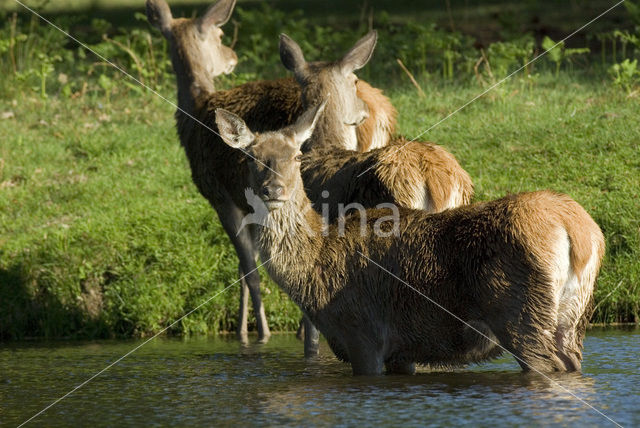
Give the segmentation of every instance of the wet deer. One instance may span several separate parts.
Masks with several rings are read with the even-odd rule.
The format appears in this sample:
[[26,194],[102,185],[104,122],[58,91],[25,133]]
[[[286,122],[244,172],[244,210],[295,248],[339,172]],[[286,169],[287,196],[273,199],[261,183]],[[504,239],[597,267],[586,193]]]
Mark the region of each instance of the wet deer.
[[[300,148],[311,135],[324,107],[323,103],[303,114],[296,123],[276,132],[253,133],[240,117],[221,109],[217,111],[218,128],[229,147],[245,150],[258,161],[250,162],[250,182],[255,193],[261,195],[269,213],[260,229],[259,252],[271,276],[322,332],[337,357],[351,363],[353,374],[379,374],[385,369],[392,373],[414,373],[416,364],[451,367],[495,357],[505,350],[513,354],[524,371],[580,371],[585,322],[590,310],[594,286],[604,252],[603,233],[586,211],[569,196],[549,191],[523,193],[431,214],[420,210],[400,209],[398,217],[390,217],[387,209],[360,211],[345,218],[341,229],[334,223],[327,226],[313,209],[305,192],[300,169]],[[376,224],[383,233],[373,233]]]
[[[292,106],[301,106],[302,100],[298,84],[292,79],[284,79],[297,87],[295,104],[283,80],[254,82],[226,91],[214,91],[211,81],[215,70],[225,70],[229,68],[211,65],[211,56],[203,53],[213,37],[220,45],[220,27],[228,18],[234,3],[222,1],[216,4],[199,20],[173,19],[166,3],[160,0],[147,1],[149,21],[160,29],[170,42],[172,60],[177,77],[179,108],[176,114],[178,132],[190,163],[194,182],[216,211],[239,256],[241,275],[248,274],[243,281],[238,328],[238,336],[246,339],[248,294],[250,294],[256,315],[259,339],[267,339],[269,332],[259,292],[259,278],[255,270],[256,252],[252,226],[244,229],[242,221],[252,211],[245,196],[248,172],[245,158],[229,148],[214,134],[213,111],[220,106],[240,115],[255,130],[277,129],[292,122],[295,116]],[[305,157],[311,184],[310,190],[318,194],[327,189],[333,202],[358,202],[371,206],[384,201],[436,211],[467,202],[472,193],[471,180],[452,156],[441,149],[425,145],[412,145],[392,160],[385,159],[386,149],[373,150],[370,156],[358,157],[353,151],[347,159],[344,149],[337,148],[353,144],[355,126],[367,116],[367,106],[358,98],[354,70],[365,65],[375,48],[376,32],[371,32],[360,40],[341,60],[330,63],[315,63],[319,72],[306,74],[307,83],[340,102],[326,108],[337,119],[317,125],[322,138],[316,138],[317,144],[327,146],[333,153]],[[338,178],[346,173],[363,173],[372,163],[381,164],[360,178],[361,190],[355,189]],[[317,348],[317,337],[311,328],[305,342],[305,354],[313,354]],[[321,171],[340,170],[330,177]],[[209,31],[207,38],[202,36],[202,31]],[[226,50],[218,47],[218,52],[226,54]],[[205,124],[194,122],[193,117]],[[193,44],[205,43],[194,48]]]
[[[473,194],[473,186],[470,177],[453,156],[443,148],[434,144],[417,141],[409,142],[397,138],[393,144],[372,148],[381,142],[372,141],[366,152],[347,150],[335,141],[357,141],[356,127],[344,127],[345,112],[364,110],[363,102],[357,97],[358,78],[349,70],[344,69],[344,60],[335,62],[317,61],[307,62],[299,45],[284,33],[280,37],[280,55],[283,65],[294,74],[295,79],[302,86],[302,106],[316,104],[325,99],[327,104],[311,136],[302,147],[302,174],[306,192],[317,210],[322,210],[329,221],[338,217],[349,206],[372,208],[382,203],[391,203],[405,207],[437,212],[469,203]],[[378,34],[370,32],[350,51],[353,58],[360,57],[363,65],[371,58]],[[304,329],[316,335],[308,321]],[[368,137],[374,138],[375,132]]]
[[[146,6],[149,22],[161,31],[169,43],[170,55],[177,82],[178,109],[175,113],[178,133],[190,164],[193,180],[200,192],[217,212],[222,225],[229,236],[239,258],[239,271],[242,278],[240,313],[237,332],[241,339],[246,340],[247,332],[248,299],[250,295],[257,322],[259,340],[266,340],[270,334],[259,290],[260,282],[256,267],[257,252],[251,227],[240,229],[242,220],[251,210],[244,196],[244,189],[248,187],[246,159],[224,144],[215,133],[214,110],[220,106],[240,115],[255,130],[274,130],[292,123],[301,112],[301,92],[298,83],[292,78],[269,81],[252,82],[226,91],[216,91],[213,82],[215,76],[230,72],[237,62],[237,55],[221,41],[222,31],[220,27],[228,21],[235,5],[235,0],[221,0],[210,7],[204,15],[198,18],[174,18],[165,0],[147,0]],[[351,110],[343,109],[343,120],[340,125],[345,128],[344,135],[354,135],[353,129],[368,117],[368,107],[357,97],[355,85],[343,78],[339,87],[354,86],[354,91],[347,91],[355,97],[350,102]],[[349,75],[357,68],[367,63],[361,56],[370,56],[372,37],[369,35],[355,45],[345,56],[342,62],[345,75]],[[335,144],[343,144],[354,148],[358,145],[353,139],[333,140]]]

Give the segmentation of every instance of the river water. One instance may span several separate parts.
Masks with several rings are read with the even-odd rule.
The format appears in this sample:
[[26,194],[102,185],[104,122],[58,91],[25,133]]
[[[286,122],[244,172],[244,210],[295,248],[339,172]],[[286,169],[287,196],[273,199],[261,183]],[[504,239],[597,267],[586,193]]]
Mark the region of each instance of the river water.
[[[640,426],[640,329],[590,329],[587,334],[582,374],[552,375],[548,378],[537,375],[523,375],[512,357],[506,356],[491,362],[450,372],[429,372],[423,369],[415,376],[352,377],[349,366],[336,360],[325,344],[318,359],[307,361],[302,357],[302,344],[289,334],[276,335],[265,345],[253,344],[244,347],[231,337],[153,340],[56,404],[31,421],[33,426],[209,426],[213,425],[398,426],[523,426],[615,426],[614,422],[626,427]],[[0,426],[17,426],[138,345],[143,341],[119,340],[94,342],[44,342],[0,344]]]

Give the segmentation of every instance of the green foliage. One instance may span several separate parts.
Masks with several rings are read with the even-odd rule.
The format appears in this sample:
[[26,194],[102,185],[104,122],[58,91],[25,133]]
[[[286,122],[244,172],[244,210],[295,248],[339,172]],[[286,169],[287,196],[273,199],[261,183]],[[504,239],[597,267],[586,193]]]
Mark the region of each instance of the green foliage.
[[[456,74],[470,71],[469,62],[478,54],[472,46],[474,40],[459,33],[453,33],[437,28],[435,24],[424,25],[413,22],[409,22],[403,27],[392,26],[388,29],[383,26],[381,37],[388,38],[390,47],[409,69],[424,74],[440,71],[442,77],[446,79],[453,79]],[[390,56],[395,54],[389,52]],[[388,31],[385,35],[384,30]]]
[[[79,46],[70,43],[65,35],[34,18],[24,23],[17,14],[13,14],[0,29],[0,70],[7,78],[0,83],[0,93],[10,98],[26,90],[39,93],[43,99],[49,94],[59,92],[66,96],[83,96],[88,92],[102,92],[107,103],[114,91],[129,92],[140,92],[140,85],[123,78],[119,68],[130,73],[141,82],[158,90],[172,86],[173,78],[164,38],[158,34],[153,35],[146,29],[116,29],[107,21],[94,18],[79,38],[90,48],[108,60],[103,61]],[[56,23],[66,31],[73,33],[75,18],[63,18]],[[108,85],[114,79],[124,82],[124,85]],[[147,18],[139,13],[138,18]]]
[[[317,60],[321,58],[337,59],[342,49],[346,49],[355,41],[350,33],[336,31],[331,28],[311,24],[303,15],[301,11],[286,13],[272,7],[264,1],[258,9],[247,10],[239,6],[235,12],[235,22],[238,26],[239,35],[235,49],[239,55],[239,63],[236,73],[246,73],[254,81],[259,75],[262,79],[266,76],[281,76],[283,72],[278,52],[279,34],[285,33],[299,42],[308,60]],[[252,30],[260,28],[259,33]]]
[[[236,279],[237,258],[212,210],[192,185],[188,165],[176,140],[171,107],[148,95],[118,70],[38,20],[10,15],[0,25],[0,113],[9,113],[0,126],[0,339],[33,336],[60,337],[144,336],[152,334],[224,289]],[[475,180],[479,200],[497,197],[511,191],[551,188],[571,194],[592,213],[605,232],[609,249],[596,294],[595,322],[636,321],[640,310],[640,246],[637,220],[639,179],[637,98],[601,86],[602,69],[573,72],[570,67],[577,55],[589,53],[584,49],[566,49],[562,44],[549,53],[549,62],[536,61],[536,75],[525,69],[526,79],[511,79],[432,130],[425,138],[443,144],[455,154]],[[503,77],[530,61],[535,51],[555,44],[550,38],[537,47],[531,35],[519,35],[517,26],[503,31],[514,37],[489,44],[484,52],[474,48],[474,38],[427,23],[396,19],[380,12],[374,17],[380,40],[371,64],[357,73],[385,89],[400,112],[399,133],[414,136],[478,94],[476,79]],[[238,8],[233,16],[239,30],[235,48],[241,60],[236,72],[220,79],[225,86],[285,75],[277,53],[278,35],[283,31],[299,41],[308,60],[336,59],[369,29],[362,21],[357,31],[348,32],[334,26],[316,25],[299,12],[283,12],[263,2],[257,9]],[[166,94],[176,93],[164,37],[148,27],[144,15],[138,14],[135,28],[117,28],[101,18],[80,26],[81,17],[57,17],[55,22],[140,81]],[[171,333],[203,333],[234,329],[239,286],[235,285],[174,326]],[[607,33],[629,58],[609,68],[614,84],[631,94],[638,83],[636,30]],[[265,307],[272,329],[295,329],[300,311],[264,276]],[[418,101],[395,60],[399,58],[424,86],[427,97]],[[482,73],[477,65],[485,61]]]
[[636,26],[640,26],[640,2],[636,2],[631,0],[625,0],[624,5],[628,13],[628,14],[632,21]]
[[622,62],[611,66],[609,72],[613,79],[614,84],[621,87],[626,91],[630,93],[633,89],[640,81],[640,71],[637,66],[638,61],[636,58],[632,61],[626,59]]
[[613,32],[613,36],[619,39],[621,44],[621,52],[622,58],[627,58],[627,45],[631,44],[632,48],[640,48],[640,38],[638,35],[625,30],[625,31],[616,30]]
[[555,71],[557,76],[560,69],[560,67],[563,63],[572,64],[572,57],[585,54],[590,52],[590,48],[566,48],[564,41],[556,42],[547,36],[545,36],[542,42],[542,48],[546,51],[548,50],[547,56],[556,65]]
[[[491,44],[488,49],[487,54],[488,60],[493,74],[497,77],[503,77],[518,68],[524,66],[533,58],[534,48],[534,38],[530,35],[529,34],[509,42],[496,42]],[[529,70],[525,68],[525,76],[529,74]]]
[[[37,92],[44,98],[48,94],[60,94],[66,97],[81,97],[89,93],[100,94],[107,104],[114,94],[142,93],[139,85],[121,74],[111,63],[133,75],[139,81],[167,94],[172,92],[174,83],[164,37],[147,25],[145,15],[137,11],[134,16],[138,26],[119,29],[104,19],[92,18],[88,26],[79,24],[84,18],[80,16],[56,18],[56,23],[77,37],[106,59],[108,63],[68,40],[65,35],[34,18],[24,21],[18,15],[12,14],[0,28],[0,70],[7,78],[0,82],[0,93],[12,98],[26,90]],[[407,78],[395,60],[400,59],[409,71],[417,75],[468,80],[478,71],[477,65],[486,60],[483,73],[491,79],[503,77],[532,59],[535,51],[553,46],[553,40],[547,38],[537,47],[531,34],[518,35],[520,24],[508,26],[508,14],[503,16],[503,34],[512,38],[491,43],[486,49],[486,56],[475,47],[474,37],[442,28],[433,23],[408,20],[395,21],[389,13],[380,12],[375,15],[375,27],[379,33],[379,41],[371,66],[359,72],[365,80],[379,77],[386,80],[403,81]],[[299,11],[285,12],[262,1],[259,7],[249,8],[237,7],[231,25],[237,26],[237,39],[234,47],[239,55],[239,64],[234,74],[219,78],[223,88],[262,78],[273,78],[285,75],[278,54],[278,35],[284,31],[300,43],[308,60],[335,59],[349,48],[357,38],[368,30],[368,24],[361,21],[356,32],[346,32],[333,26],[315,25]],[[548,54],[557,74],[563,64],[571,67],[576,57],[589,52],[587,48],[569,49],[562,43]],[[637,46],[636,34],[626,30],[607,33],[602,40],[611,40],[614,46]],[[535,64],[538,69],[544,68],[544,61]],[[530,75],[530,67],[525,67],[524,76]]]
[[634,32],[627,30],[615,30],[603,33],[599,33],[595,36],[601,41],[601,61],[604,66],[607,62],[607,42],[610,42],[611,50],[611,59],[614,63],[618,63],[618,58],[626,59],[631,57],[635,54],[636,50],[640,48],[639,25]]

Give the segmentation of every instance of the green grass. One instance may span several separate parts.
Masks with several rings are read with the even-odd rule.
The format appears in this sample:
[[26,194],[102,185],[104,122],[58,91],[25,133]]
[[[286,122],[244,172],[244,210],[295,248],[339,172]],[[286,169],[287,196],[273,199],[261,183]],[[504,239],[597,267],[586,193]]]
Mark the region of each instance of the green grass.
[[[191,183],[189,168],[174,131],[172,107],[155,98],[138,97],[133,99],[120,98],[104,108],[88,100],[43,102],[36,98],[21,99],[18,107],[2,101],[0,111],[13,110],[17,118],[3,121],[0,154],[0,337],[145,335],[158,330],[234,281],[237,271],[235,254],[213,211]],[[203,332],[234,328],[239,286],[235,286],[175,327],[176,332]],[[273,329],[293,328],[300,312],[270,283],[264,298]]]
[[[152,94],[135,90],[116,71],[94,64],[95,57],[68,44],[65,38],[36,20],[18,18],[13,64],[7,58],[12,21],[4,22],[0,39],[0,251],[0,338],[145,336],[151,335],[233,283],[237,276],[237,258],[214,213],[192,184],[188,165],[174,130],[173,108]],[[630,81],[631,93],[613,85],[597,52],[572,64],[564,64],[558,76],[551,72],[556,67],[545,58],[537,62],[530,78],[519,74],[421,136],[450,150],[475,180],[477,200],[496,198],[510,192],[548,188],[570,194],[590,212],[606,234],[607,254],[598,283],[594,322],[640,322],[640,123],[637,81]],[[359,75],[385,90],[399,110],[399,132],[411,139],[486,89],[466,65],[475,63],[478,53],[465,44],[461,49],[453,78],[442,79],[440,50],[421,54],[411,51],[415,37],[432,37],[433,42],[448,40],[449,32],[426,25],[410,36],[396,31],[409,3],[401,1],[382,27],[376,56]],[[259,27],[262,34],[241,32],[237,46],[241,61],[237,75],[223,79],[226,85],[283,73],[277,54],[277,34],[284,29],[302,42],[310,60],[335,54],[332,46],[348,47],[364,31],[358,10],[346,5],[323,17],[322,25],[353,23],[351,33],[316,27],[315,3],[305,4],[304,23],[300,15],[261,9],[253,1],[240,2],[249,12],[235,11],[242,28]],[[71,16],[68,10],[52,10],[53,19],[173,100],[175,90],[161,36],[152,32],[149,45],[147,23],[133,19],[134,4],[128,0],[121,0],[113,11],[113,23],[89,20],[104,15],[99,1],[93,9]],[[201,333],[235,329],[239,285],[235,285],[172,328],[171,333]],[[266,314],[273,330],[295,329],[300,311],[263,275]],[[488,18],[472,28],[480,34],[508,33],[510,20],[492,15],[495,4],[464,8],[467,2],[451,1],[456,24],[465,27],[465,13]],[[394,61],[397,43],[405,52],[404,62],[424,65],[425,74],[412,67],[426,95],[421,99]],[[439,5],[415,13],[419,22],[430,10],[445,27],[449,17]],[[553,15],[551,27],[561,34],[573,21]],[[136,59],[101,36],[103,32],[135,52]],[[510,71],[519,65],[513,58],[501,59]],[[131,17],[127,28],[118,30],[121,16]],[[66,6],[82,8],[86,0],[68,1]],[[182,1],[184,15],[195,7],[188,1]],[[373,1],[377,14],[388,1]],[[296,6],[289,1],[280,1],[283,11]],[[528,13],[537,14],[534,3],[526,2]],[[42,57],[49,60],[51,69],[41,68]],[[573,19],[589,20],[590,10]],[[481,74],[488,83],[493,78],[485,71]],[[137,61],[144,70],[132,68]]]
[[[104,106],[95,100],[47,100],[27,96],[15,105],[9,100],[0,101],[0,111],[13,111],[16,118],[4,120],[0,159],[0,333],[3,337],[145,335],[158,330],[236,280],[236,262],[234,253],[213,212],[191,183],[188,166],[174,132],[171,106],[150,95],[116,99]],[[637,321],[639,309],[640,253],[639,249],[640,175],[638,98],[630,98],[615,88],[592,80],[583,81],[563,74],[558,78],[542,74],[531,87],[516,79],[493,91],[431,130],[422,139],[438,142],[453,152],[475,180],[477,199],[486,200],[512,192],[549,188],[570,194],[589,211],[605,232],[608,250],[596,293],[598,307],[594,322]],[[427,97],[419,98],[411,86],[399,86],[388,91],[400,113],[399,131],[409,137],[416,135],[483,90],[477,85],[422,81]],[[235,286],[175,326],[174,332],[207,332],[234,329],[239,287]],[[274,330],[295,328],[299,312],[273,284],[265,280],[267,316]]]

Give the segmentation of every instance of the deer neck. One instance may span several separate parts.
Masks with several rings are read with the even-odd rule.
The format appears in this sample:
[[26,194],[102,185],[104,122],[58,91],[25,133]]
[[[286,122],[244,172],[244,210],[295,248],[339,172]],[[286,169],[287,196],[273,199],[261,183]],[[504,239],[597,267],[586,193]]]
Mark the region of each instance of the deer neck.
[[324,226],[321,216],[315,212],[303,189],[302,179],[299,180],[299,187],[290,200],[280,208],[270,212],[262,228],[260,236],[260,254],[267,270],[276,283],[306,312],[312,311],[325,300],[323,290],[324,284],[317,284],[312,280],[318,268],[318,259],[323,245],[324,233]]
[[189,65],[182,61],[174,61],[174,70],[176,74],[177,86],[177,93],[178,107],[179,111],[192,115],[196,113],[196,107],[201,104],[197,101],[209,96],[215,92],[215,87],[212,80],[208,79],[206,73],[198,68]]
[[[310,149],[334,147],[349,150],[357,150],[357,138],[355,126],[349,126],[344,123],[340,106],[337,103],[337,97],[327,99],[327,105],[324,112],[317,125],[312,136],[304,145],[303,151]],[[314,98],[305,99],[303,105],[305,110],[316,105],[322,101],[321,97],[312,97]]]

